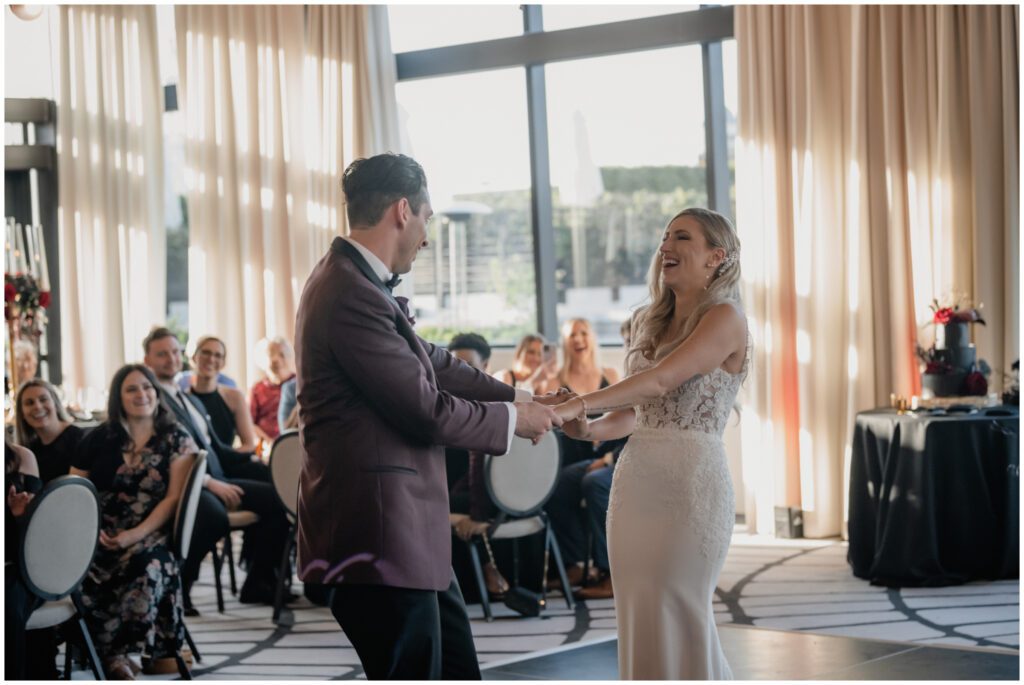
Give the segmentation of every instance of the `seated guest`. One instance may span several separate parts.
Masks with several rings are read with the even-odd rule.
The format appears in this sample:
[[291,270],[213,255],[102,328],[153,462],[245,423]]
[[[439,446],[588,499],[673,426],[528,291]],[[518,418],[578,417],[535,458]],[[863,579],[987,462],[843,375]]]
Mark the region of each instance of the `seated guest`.
[[[185,370],[178,377],[178,384],[181,390],[186,392],[191,388],[194,372],[191,370]],[[224,387],[237,388],[238,384],[234,379],[222,373],[217,373],[217,381],[218,385]]]
[[17,378],[20,384],[35,377],[38,369],[38,358],[35,346],[30,342],[26,340],[18,340],[13,344],[14,361],[17,372]]
[[258,443],[244,394],[237,388],[220,385],[217,379],[226,362],[226,347],[222,340],[214,336],[203,336],[198,341],[193,357],[195,372],[191,378],[191,384],[188,391],[202,402],[212,422],[213,429],[219,440],[229,446],[234,444],[236,436],[240,439],[239,451],[246,452],[255,451]]
[[199,399],[181,391],[174,381],[181,368],[182,358],[180,343],[169,329],[157,326],[144,340],[145,363],[156,375],[160,396],[199,447],[207,452],[208,473],[205,479],[189,554],[181,570],[187,615],[197,615],[189,599],[190,588],[198,576],[201,561],[229,531],[228,510],[242,509],[255,512],[259,517],[258,522],[245,528],[242,557],[249,562],[249,571],[239,597],[242,603],[273,603],[276,574],[286,540],[288,525],[285,513],[270,482],[269,469],[250,454],[238,452],[223,444],[217,437]]
[[[610,598],[612,594],[605,522],[615,460],[625,444],[625,439],[596,444],[569,439],[559,432],[564,467],[559,475],[555,490],[545,506],[560,547],[571,584],[583,582],[582,565],[588,553],[586,542],[588,530],[591,534],[593,558],[598,576],[596,584],[582,589],[576,594],[579,599]],[[559,372],[560,384],[574,393],[585,394],[617,382],[620,376],[614,368],[601,366],[598,360],[598,345],[590,323],[585,319],[578,318],[566,321],[562,328],[564,363]],[[628,349],[629,320],[621,328]]]
[[[558,372],[558,385],[580,395],[592,392],[619,381],[619,373],[613,367],[602,367],[599,362],[598,344],[591,325],[587,319],[575,318],[565,322],[562,327],[563,364]],[[568,438],[558,432],[563,458],[563,464],[592,459],[593,445],[583,441],[579,441]],[[598,414],[590,418],[598,418]]]
[[281,393],[278,411],[278,426],[281,433],[290,430],[298,428],[297,382],[296,378],[294,377],[281,384]]
[[521,339],[515,348],[513,368],[497,371],[493,376],[514,387],[530,390],[536,395],[542,395],[558,389],[558,384],[556,367],[557,359],[554,348],[547,345],[543,337],[538,334],[528,334]]
[[583,581],[583,565],[587,557],[587,531],[591,534],[593,558],[597,576],[595,584],[581,589],[575,596],[579,599],[612,598],[612,590],[605,524],[615,462],[627,439],[599,443],[592,451],[590,457],[563,467],[557,480],[555,489],[545,507],[562,554],[570,584],[579,586]]
[[74,425],[59,399],[56,389],[48,382],[42,379],[31,379],[22,384],[16,396],[16,429],[19,443],[33,452],[39,467],[39,476],[44,485],[55,478],[69,472],[77,448],[85,433],[83,429]]
[[170,550],[169,527],[197,450],[196,444],[175,420],[173,414],[159,400],[156,378],[147,367],[132,363],[116,371],[109,390],[108,419],[82,440],[71,473],[91,479],[99,493],[101,513],[101,526],[98,549],[81,589],[87,620],[108,677],[112,679],[135,679],[130,653],[142,653],[145,658],[172,658],[180,649],[184,636],[178,563]]
[[31,500],[42,488],[36,461],[31,451],[21,446],[5,442],[5,489],[7,493],[5,517],[5,680],[55,680],[58,676],[56,665],[57,648],[54,629],[25,631],[26,624],[33,611],[43,604],[43,600],[30,591],[22,578],[19,561],[21,538],[20,518],[24,515]]
[[252,386],[249,401],[251,416],[256,428],[257,435],[262,439],[270,442],[279,435],[278,412],[282,383],[295,376],[295,362],[293,349],[282,336],[269,339],[261,340],[257,347],[257,360],[267,377]]
[[[446,448],[446,466],[448,479],[451,515],[450,520],[455,534],[461,539],[467,541],[486,532],[497,511],[488,495],[484,479],[482,454],[454,448]],[[476,333],[463,333],[454,336],[448,345],[448,351],[471,366],[486,373],[491,353],[491,349],[486,339]],[[509,588],[508,583],[498,570],[492,557],[484,565],[484,574],[487,590],[492,599],[500,599]]]

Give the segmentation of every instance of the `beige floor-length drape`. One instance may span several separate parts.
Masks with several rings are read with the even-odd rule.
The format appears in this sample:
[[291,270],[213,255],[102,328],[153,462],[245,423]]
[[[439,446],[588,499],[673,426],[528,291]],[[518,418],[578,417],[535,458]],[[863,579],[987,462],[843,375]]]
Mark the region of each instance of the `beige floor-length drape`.
[[756,345],[753,373],[747,384],[742,433],[748,519],[756,531],[771,532],[774,506],[802,508],[806,536],[839,535],[844,525],[850,438],[855,412],[887,403],[890,391],[910,395],[920,390],[914,343],[931,344],[929,302],[953,291],[984,304],[989,327],[974,327],[979,352],[998,372],[1017,358],[1019,313],[1018,122],[1017,7],[935,6],[738,6],[735,13],[740,96],[737,144],[737,221],[744,247],[745,295]]
[[162,322],[166,308],[166,239],[164,221],[162,90],[159,75],[155,9],[151,6],[60,6],[59,91],[57,97],[60,262],[63,383],[67,399],[98,409],[113,372],[127,361],[142,359],[141,342],[152,324]]
[[[382,26],[379,17],[385,9],[362,6],[178,6],[176,12],[180,73],[179,95],[186,122],[186,154],[190,240],[189,263],[189,334],[194,338],[207,332],[221,336],[228,346],[227,371],[248,388],[257,378],[256,342],[265,336],[282,335],[291,340],[298,297],[311,269],[344,226],[339,179],[348,160],[388,149],[379,132],[394,127],[394,80],[380,79],[378,63],[394,60],[386,40],[386,13]],[[383,55],[379,32],[384,31]]]

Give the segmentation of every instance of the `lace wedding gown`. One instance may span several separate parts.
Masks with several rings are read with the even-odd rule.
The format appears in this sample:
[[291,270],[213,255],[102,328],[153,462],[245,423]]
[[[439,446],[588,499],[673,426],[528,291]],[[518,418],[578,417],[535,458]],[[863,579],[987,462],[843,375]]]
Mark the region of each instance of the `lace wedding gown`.
[[[734,493],[721,437],[740,385],[748,369],[750,350],[748,344],[741,373],[733,375],[720,368],[691,380],[659,399],[636,407],[636,427],[618,461],[611,490],[607,522],[608,543],[618,629],[618,652],[620,679],[732,679],[732,674],[720,646],[712,605],[713,592],[726,557],[735,519]],[[633,375],[655,364],[639,355],[633,355],[628,372]]]

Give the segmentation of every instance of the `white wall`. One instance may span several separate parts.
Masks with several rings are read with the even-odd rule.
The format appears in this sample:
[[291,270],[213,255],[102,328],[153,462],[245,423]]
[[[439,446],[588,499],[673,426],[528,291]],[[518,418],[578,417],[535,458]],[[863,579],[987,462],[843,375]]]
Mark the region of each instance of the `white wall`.
[[22,20],[15,16],[8,5],[4,5],[4,98],[39,98],[54,99],[59,82],[55,68],[59,59],[58,37],[59,9],[55,6],[46,7],[40,17],[31,21]]

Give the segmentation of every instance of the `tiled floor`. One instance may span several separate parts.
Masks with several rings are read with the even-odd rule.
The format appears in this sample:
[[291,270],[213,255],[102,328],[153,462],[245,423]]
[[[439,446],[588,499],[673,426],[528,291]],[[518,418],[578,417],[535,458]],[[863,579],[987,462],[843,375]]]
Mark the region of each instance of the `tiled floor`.
[[[722,644],[736,679],[753,680],[1019,680],[1019,656],[1015,652],[928,646],[854,638],[827,636],[725,625],[719,627]],[[548,654],[498,662],[484,667],[485,680],[617,680],[617,641],[613,638]]]
[[[726,653],[738,679],[1016,679],[1018,672],[1019,621],[1019,584],[1017,580],[970,584],[955,587],[894,590],[876,587],[853,577],[845,563],[846,545],[836,541],[803,541],[755,539],[737,532],[721,577],[714,606]],[[211,564],[205,562],[192,596],[202,615],[187,622],[204,658],[193,671],[198,680],[351,679],[363,677],[358,658],[328,610],[300,598],[285,611],[282,626],[273,625],[270,607],[242,605],[226,591],[226,612],[217,613]],[[495,621],[484,622],[480,605],[468,606],[480,661],[488,679],[616,679],[615,609],[612,599],[579,603],[570,611],[560,596],[552,596],[542,618],[522,618],[500,603],[494,606]],[[86,672],[76,672],[75,679],[90,677]],[[158,676],[145,679],[172,679],[176,676]]]

